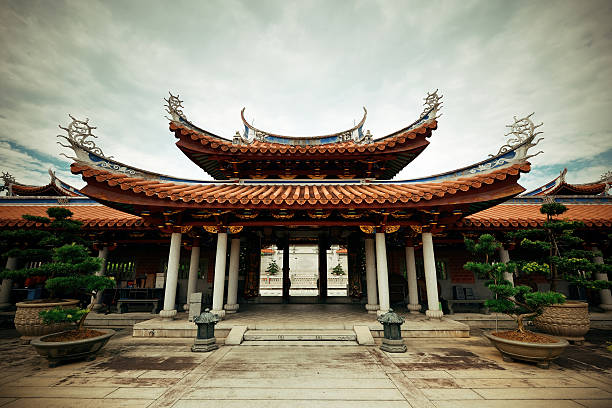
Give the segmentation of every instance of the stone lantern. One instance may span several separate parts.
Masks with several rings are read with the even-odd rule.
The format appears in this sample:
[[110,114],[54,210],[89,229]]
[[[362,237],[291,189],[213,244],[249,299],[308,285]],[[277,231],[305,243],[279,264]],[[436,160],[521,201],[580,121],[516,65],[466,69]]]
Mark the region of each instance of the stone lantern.
[[380,348],[384,351],[395,353],[401,353],[406,352],[407,348],[401,337],[401,326],[405,320],[391,309],[388,310],[390,311],[380,316],[376,319],[383,325],[384,333],[382,344]]
[[208,352],[217,349],[216,339],[214,336],[214,327],[220,320],[219,316],[210,312],[208,308],[206,310],[193,320],[197,327],[197,335],[191,350],[194,352]]

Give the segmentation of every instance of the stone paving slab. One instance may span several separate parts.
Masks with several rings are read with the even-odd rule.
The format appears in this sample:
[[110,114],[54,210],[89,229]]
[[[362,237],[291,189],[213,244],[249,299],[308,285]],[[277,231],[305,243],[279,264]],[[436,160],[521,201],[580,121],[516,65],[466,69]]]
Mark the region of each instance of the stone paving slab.
[[[77,362],[50,369],[41,357],[12,339],[0,339],[0,407],[64,408],[117,407],[177,408],[204,407],[319,407],[434,408],[561,407],[612,407],[612,372],[585,363],[576,368],[553,364],[547,371],[525,363],[505,363],[487,340],[477,335],[467,339],[407,339],[408,351],[404,354],[385,353],[376,346],[309,347],[299,346],[223,346],[210,353],[189,353],[192,340],[135,338],[118,333],[106,346],[94,362]],[[596,346],[591,344],[574,350],[592,354]]]

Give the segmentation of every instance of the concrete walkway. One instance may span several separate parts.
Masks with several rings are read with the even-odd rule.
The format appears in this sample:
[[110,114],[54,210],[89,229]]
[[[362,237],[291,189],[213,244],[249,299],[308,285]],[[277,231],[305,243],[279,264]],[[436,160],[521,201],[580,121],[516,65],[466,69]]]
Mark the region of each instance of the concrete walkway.
[[[19,345],[17,338],[4,331],[0,337],[0,408],[30,407],[43,408],[68,407],[208,407],[375,407],[379,408],[396,407],[514,407],[612,407],[612,359],[601,343],[570,347],[569,354],[547,371],[528,364],[506,363],[478,332],[468,339],[407,339],[408,353],[390,355],[374,347],[354,346],[332,347],[282,346],[267,347],[247,346],[224,346],[211,353],[193,353],[188,350],[192,342],[185,339],[146,339],[129,337],[124,329],[108,344],[96,361],[72,363],[52,369],[27,346]],[[577,361],[585,355],[591,355],[583,362]]]

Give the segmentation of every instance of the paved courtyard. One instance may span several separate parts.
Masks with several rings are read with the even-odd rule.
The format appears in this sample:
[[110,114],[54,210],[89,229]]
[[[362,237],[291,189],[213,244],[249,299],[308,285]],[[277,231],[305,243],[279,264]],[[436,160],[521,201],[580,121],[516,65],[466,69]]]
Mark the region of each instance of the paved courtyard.
[[120,331],[95,361],[73,363],[52,369],[27,346],[20,345],[14,331],[2,330],[0,334],[0,407],[5,408],[28,407],[44,408],[67,407],[210,407],[454,407],[556,407],[612,407],[612,357],[604,348],[611,331],[595,331],[595,343],[572,347],[550,370],[541,370],[532,365],[504,362],[477,330],[467,339],[408,339],[408,353],[391,355],[381,351],[377,347],[349,346],[312,347],[306,346],[224,346],[211,353],[193,353],[188,350],[192,341],[185,339],[145,339],[129,337],[129,330]]

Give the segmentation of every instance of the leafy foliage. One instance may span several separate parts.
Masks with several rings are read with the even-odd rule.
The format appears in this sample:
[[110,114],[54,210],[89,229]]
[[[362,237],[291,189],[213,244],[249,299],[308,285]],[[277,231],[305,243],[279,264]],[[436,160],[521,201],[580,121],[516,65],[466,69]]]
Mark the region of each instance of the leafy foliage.
[[[519,331],[524,331],[524,319],[534,317],[542,313],[543,307],[557,303],[563,303],[565,299],[564,295],[554,292],[533,292],[530,286],[514,286],[504,278],[504,273],[512,272],[520,266],[514,263],[496,263],[490,262],[491,256],[501,245],[489,234],[484,234],[479,237],[478,241],[465,239],[466,246],[476,257],[485,258],[485,262],[468,262],[463,267],[475,273],[480,277],[488,279],[486,284],[489,289],[495,295],[495,299],[487,300],[485,304],[493,311],[510,315],[516,320]],[[544,267],[534,262],[522,264],[522,270],[526,273],[532,273]]]
[[269,275],[273,275],[271,276],[277,275],[280,271],[280,269],[275,260],[272,260],[265,272]]
[[346,272],[345,272],[340,263],[339,263],[332,269],[331,274],[333,275],[340,276],[345,275]]
[[[88,296],[92,296],[102,289],[115,287],[114,281],[108,278],[94,275],[101,265],[101,259],[91,256],[80,233],[81,223],[71,219],[72,212],[65,208],[59,207],[52,207],[47,209],[47,217],[24,215],[23,218],[44,225],[43,229],[9,231],[0,231],[0,246],[7,251],[3,255],[17,258],[18,262],[23,266],[27,260],[40,262],[39,266],[32,268],[23,268],[15,270],[5,270],[0,272],[0,278],[23,280],[29,277],[41,277],[46,278],[45,287],[53,298],[73,296],[77,293],[82,293]],[[79,329],[89,311],[89,309],[70,309],[69,313],[65,310],[54,310],[41,314],[45,322],[79,321]]]
[[84,309],[74,308],[64,309],[60,307],[56,307],[56,308],[45,311],[39,312],[39,315],[42,319],[45,324],[65,322],[76,322],[80,320],[88,312]]

